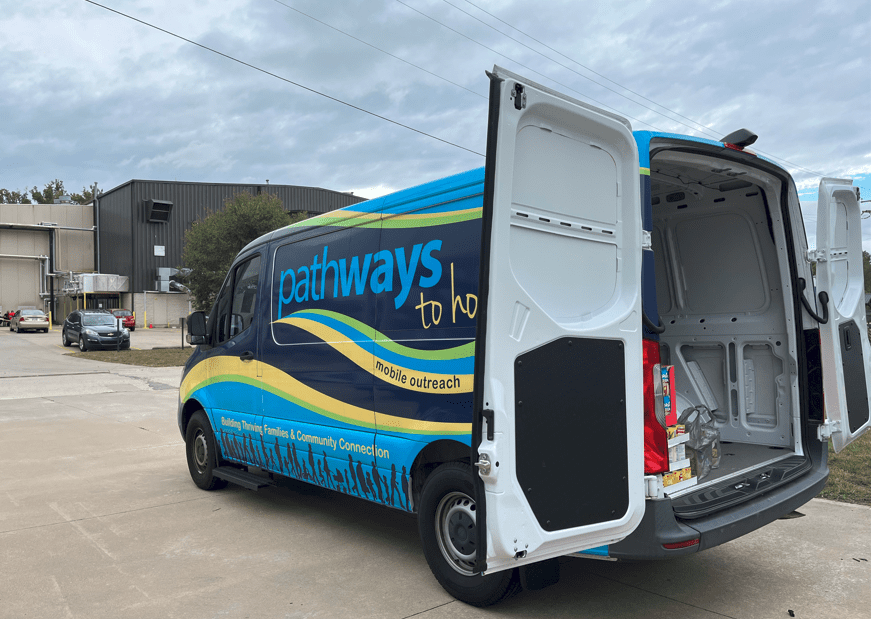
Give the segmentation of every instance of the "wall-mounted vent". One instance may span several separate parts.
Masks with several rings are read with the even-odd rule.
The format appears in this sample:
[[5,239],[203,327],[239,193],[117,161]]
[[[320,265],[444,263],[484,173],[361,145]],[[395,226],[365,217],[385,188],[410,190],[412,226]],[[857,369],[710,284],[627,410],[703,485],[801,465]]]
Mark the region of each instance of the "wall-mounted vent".
[[172,201],[158,200],[152,199],[147,201],[147,221],[154,223],[168,223],[173,206]]

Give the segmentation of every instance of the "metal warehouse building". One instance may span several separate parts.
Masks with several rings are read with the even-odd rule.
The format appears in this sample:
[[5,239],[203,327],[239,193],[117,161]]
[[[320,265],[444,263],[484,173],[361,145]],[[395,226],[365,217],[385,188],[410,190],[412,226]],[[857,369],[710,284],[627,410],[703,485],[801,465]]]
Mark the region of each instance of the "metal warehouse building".
[[93,272],[95,234],[93,221],[94,211],[92,206],[58,202],[54,204],[0,204],[0,313],[25,307],[34,308],[53,313],[53,320],[62,319],[66,310],[63,304],[64,290],[73,273]]
[[[351,194],[310,187],[283,185],[228,184],[132,180],[99,195],[95,208],[95,224],[98,232],[95,249],[96,272],[116,274],[129,277],[129,287],[126,292],[105,295],[103,307],[127,307],[136,313],[138,327],[143,324],[143,317],[147,314],[149,323],[164,325],[173,324],[188,312],[188,295],[171,292],[168,279],[172,269],[182,266],[184,235],[194,222],[223,207],[226,200],[241,192],[257,195],[267,193],[279,198],[287,211],[319,214],[361,202],[366,199]],[[89,306],[99,298],[94,296]]]

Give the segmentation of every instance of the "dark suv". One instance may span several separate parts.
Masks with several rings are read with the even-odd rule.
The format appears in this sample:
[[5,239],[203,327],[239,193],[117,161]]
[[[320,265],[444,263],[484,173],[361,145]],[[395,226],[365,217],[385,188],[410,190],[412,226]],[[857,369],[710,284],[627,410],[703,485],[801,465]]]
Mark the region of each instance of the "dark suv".
[[104,348],[109,349],[130,349],[130,335],[127,329],[119,326],[118,319],[110,313],[100,310],[77,310],[70,313],[65,320],[62,330],[62,341],[64,346],[69,346],[77,342],[81,351]]

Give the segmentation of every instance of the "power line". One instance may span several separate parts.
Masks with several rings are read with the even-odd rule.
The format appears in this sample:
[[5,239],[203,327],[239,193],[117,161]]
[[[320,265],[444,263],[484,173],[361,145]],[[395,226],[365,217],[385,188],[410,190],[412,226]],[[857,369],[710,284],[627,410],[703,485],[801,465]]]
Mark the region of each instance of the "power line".
[[303,89],[366,114],[441,142],[483,157],[483,154],[391,119],[301,84],[214,49],[132,16],[98,3],[93,0],[83,0],[86,2],[134,21],[206,50],[247,67]]
[[[698,122],[646,97],[569,57],[525,32],[483,9],[469,0],[463,0],[467,3],[500,22],[574,63],[612,83],[662,108],[706,129],[710,128]],[[629,100],[673,121],[689,127],[686,123],[672,119],[658,111],[643,105],[608,87],[603,85],[580,73],[554,60],[523,43],[494,28],[485,22],[454,5],[446,0],[442,1],[446,3],[499,33],[537,53],[563,67]],[[799,165],[783,158],[761,150],[756,150],[756,152],[784,163],[794,168],[816,176],[825,177],[826,175]],[[709,131],[699,130],[713,137],[719,142],[720,138]]]
[[[568,66],[550,57],[521,41],[501,31],[477,17],[455,5],[448,0],[441,0],[445,3],[471,18],[475,20],[494,31],[526,48],[535,53],[565,69],[572,72],[581,77],[633,103],[662,116],[673,122],[676,122],[694,131],[699,131],[707,134],[717,140],[720,136],[716,134],[700,123],[688,118],[687,119],[703,128],[701,129],[695,127],[676,119],[667,116],[658,110],[655,109],[628,97],[624,94],[583,74]],[[663,106],[652,101],[650,102],[681,117],[685,117]],[[540,42],[509,24],[506,24],[533,40],[540,43]],[[627,90],[628,89],[607,78],[604,78]],[[591,70],[580,63],[575,63],[586,69]],[[550,49],[551,48],[542,43],[541,44]],[[600,74],[593,71],[596,75]]]
[[279,0],[272,1],[281,5],[306,17],[331,29],[398,60],[424,72],[464,90],[472,94],[487,100],[488,97],[463,86],[444,77],[430,71],[413,63],[376,46],[350,34],[349,33],[316,18],[302,11]]
[[[611,79],[606,76],[560,52],[552,47],[522,30],[505,21],[468,0],[463,0],[468,4],[474,7],[512,29],[527,37],[537,43],[590,72],[643,99],[647,101],[695,124],[703,129],[695,129],[702,131],[706,129],[713,131],[713,129],[661,104]],[[579,75],[587,79],[592,79],[584,75],[575,71]],[[590,80],[595,83],[606,88],[608,88],[594,80]],[[651,110],[661,115],[661,113],[655,110]],[[627,97],[621,95],[631,101],[633,100]],[[447,3],[450,4],[447,0],[443,0]],[[482,21],[485,25],[489,25]],[[475,17],[470,15],[470,17]]]
[[536,74],[586,98],[620,115],[629,118],[659,131],[663,130],[647,122],[629,115],[592,97],[537,71],[534,69],[506,55],[501,53],[474,39],[452,28],[430,16],[400,0],[395,0],[399,3],[424,17],[485,49],[506,59]]

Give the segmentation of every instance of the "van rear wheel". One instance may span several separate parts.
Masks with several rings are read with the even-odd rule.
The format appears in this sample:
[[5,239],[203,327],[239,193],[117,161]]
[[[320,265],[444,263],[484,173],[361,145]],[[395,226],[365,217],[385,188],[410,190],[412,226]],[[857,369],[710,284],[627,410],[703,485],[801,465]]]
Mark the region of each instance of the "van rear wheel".
[[227,482],[214,476],[213,471],[218,465],[215,439],[209,422],[204,412],[200,410],[195,412],[189,421],[186,432],[186,452],[189,469],[192,479],[199,488],[206,490],[220,489],[226,486]]
[[471,466],[461,463],[448,463],[441,466],[427,479],[422,492],[419,510],[419,531],[426,559],[433,574],[446,591],[459,600],[474,606],[483,607],[492,605],[519,590],[519,580],[516,568],[488,575],[477,574],[474,570],[476,551],[476,515]]

